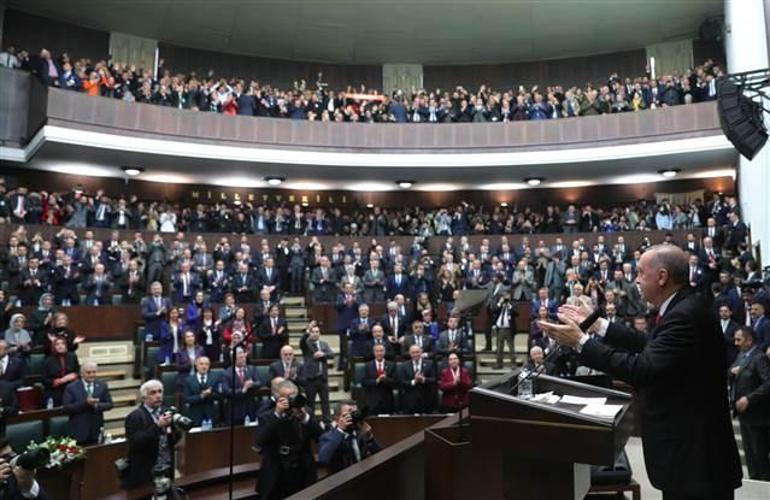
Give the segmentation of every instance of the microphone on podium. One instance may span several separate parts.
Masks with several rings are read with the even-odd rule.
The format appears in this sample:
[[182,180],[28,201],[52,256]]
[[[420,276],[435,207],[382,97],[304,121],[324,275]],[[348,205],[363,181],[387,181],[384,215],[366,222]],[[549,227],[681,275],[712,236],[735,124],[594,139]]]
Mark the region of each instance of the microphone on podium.
[[[529,372],[525,377],[519,378],[510,391],[512,394],[518,388],[521,383],[535,379],[544,371],[544,367],[546,363],[556,358],[559,352],[565,352],[571,348],[564,346],[557,345],[554,349],[549,352],[544,359],[543,363],[540,368]],[[602,315],[602,307],[598,307],[590,314],[578,325],[581,331],[587,331]]]

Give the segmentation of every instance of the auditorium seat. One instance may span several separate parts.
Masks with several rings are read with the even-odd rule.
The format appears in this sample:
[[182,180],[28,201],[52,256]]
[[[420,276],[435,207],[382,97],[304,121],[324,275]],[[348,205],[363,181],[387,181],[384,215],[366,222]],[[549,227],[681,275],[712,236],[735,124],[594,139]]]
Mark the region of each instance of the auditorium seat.
[[161,347],[156,343],[145,343],[143,351],[144,372],[143,374],[145,379],[152,378],[155,374],[157,363],[157,357]]
[[255,370],[258,378],[264,385],[269,387],[271,381],[269,371],[269,365],[261,364],[263,365],[256,365]]
[[52,437],[60,437],[69,436],[69,417],[64,415],[53,417],[49,420],[49,432]]
[[32,377],[38,378],[42,377],[44,367],[45,359],[45,353],[31,353],[28,359],[28,370],[27,375]]
[[170,405],[178,406],[178,395],[177,386],[178,372],[175,366],[171,365],[163,368],[160,374],[160,379],[163,385],[164,396],[163,397],[163,402],[164,406],[172,406]]
[[44,427],[43,420],[35,420],[35,421],[16,423],[8,425],[6,429],[6,435],[15,451],[20,453],[24,451],[31,441],[40,442],[44,439]]
[[366,367],[366,362],[362,360],[353,362],[351,359],[352,366],[351,387],[351,397],[361,406],[363,406],[363,382],[365,377]]

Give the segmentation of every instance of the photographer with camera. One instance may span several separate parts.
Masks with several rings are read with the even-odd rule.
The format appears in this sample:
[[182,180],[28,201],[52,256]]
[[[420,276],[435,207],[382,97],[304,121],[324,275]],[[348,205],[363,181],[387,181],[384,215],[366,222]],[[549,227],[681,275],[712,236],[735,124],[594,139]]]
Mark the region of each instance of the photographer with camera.
[[329,474],[335,473],[379,451],[381,448],[374,437],[371,427],[365,422],[362,414],[358,409],[354,401],[345,401],[340,404],[336,422],[336,427],[323,434],[320,439],[318,458],[319,463],[327,468]]
[[36,499],[45,500],[50,498],[35,479],[36,469],[44,467],[49,461],[49,452],[44,448],[26,452],[20,455],[16,454],[7,438],[0,438],[0,498],[11,500]]
[[159,380],[151,379],[140,386],[142,404],[128,415],[125,421],[126,437],[128,448],[128,468],[120,472],[123,489],[128,489],[151,484],[155,475],[154,470],[168,468],[172,463],[172,442],[176,442],[174,430],[186,431],[192,426],[192,422],[180,414],[172,407],[167,410],[162,410],[163,394],[163,386]]
[[312,448],[312,441],[317,440],[323,431],[315,420],[306,410],[306,398],[300,394],[297,387],[293,382],[286,380],[278,384],[274,411],[263,416],[257,431],[256,444],[262,456],[262,460],[257,487],[260,500],[278,500],[297,492],[314,483],[317,478],[317,470]]

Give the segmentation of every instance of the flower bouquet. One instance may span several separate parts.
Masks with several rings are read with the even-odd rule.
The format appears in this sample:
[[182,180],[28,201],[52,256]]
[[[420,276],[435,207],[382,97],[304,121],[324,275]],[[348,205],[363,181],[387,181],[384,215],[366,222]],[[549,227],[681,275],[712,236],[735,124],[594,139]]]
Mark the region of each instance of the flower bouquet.
[[41,443],[30,442],[26,451],[30,451],[41,448],[45,448],[49,451],[50,455],[48,463],[45,467],[47,469],[60,469],[66,465],[82,460],[85,456],[86,452],[84,448],[78,445],[75,439],[70,437],[53,437],[49,436]]

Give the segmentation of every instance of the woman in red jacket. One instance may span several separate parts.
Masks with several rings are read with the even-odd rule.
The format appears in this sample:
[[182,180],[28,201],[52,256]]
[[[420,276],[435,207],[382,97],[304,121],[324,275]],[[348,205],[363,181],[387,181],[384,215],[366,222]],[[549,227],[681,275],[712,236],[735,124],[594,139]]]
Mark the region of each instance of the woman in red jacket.
[[442,370],[439,383],[439,386],[442,392],[442,411],[448,413],[456,412],[463,408],[468,406],[469,392],[472,386],[472,382],[468,370],[464,367],[460,366],[460,361],[457,353],[451,353],[448,358],[448,366]]

